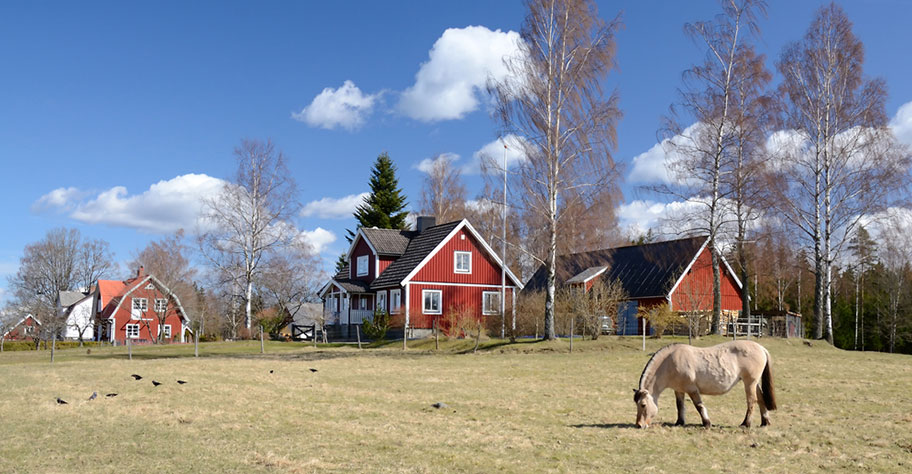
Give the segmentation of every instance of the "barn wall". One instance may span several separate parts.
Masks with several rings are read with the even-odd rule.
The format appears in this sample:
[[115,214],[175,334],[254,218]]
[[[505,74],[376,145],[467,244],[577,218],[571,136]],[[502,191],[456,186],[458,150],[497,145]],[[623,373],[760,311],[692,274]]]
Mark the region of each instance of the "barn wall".
[[[700,255],[689,272],[680,283],[672,296],[673,309],[677,311],[712,310],[713,302],[712,266],[710,250],[706,247]],[[742,300],[736,282],[723,264],[720,269],[721,275],[722,310],[739,311],[742,307]]]
[[[424,265],[412,279],[412,281],[425,282],[441,282],[501,285],[501,269],[493,260],[489,258],[475,238],[466,229],[461,229],[458,233],[451,237],[449,241]],[[471,274],[454,273],[454,251],[468,251],[472,253]]]
[[[411,328],[432,328],[434,319],[438,317],[442,320],[449,319],[456,313],[464,311],[466,315],[480,321],[492,316],[499,319],[500,316],[482,315],[482,292],[487,291],[499,291],[501,287],[461,286],[426,284],[409,284],[409,322]],[[423,314],[423,308],[422,291],[428,289],[442,291],[441,305],[442,315]],[[506,287],[506,302],[507,312],[511,311],[511,307],[513,288]],[[402,328],[405,319],[401,317],[393,319],[395,324]]]

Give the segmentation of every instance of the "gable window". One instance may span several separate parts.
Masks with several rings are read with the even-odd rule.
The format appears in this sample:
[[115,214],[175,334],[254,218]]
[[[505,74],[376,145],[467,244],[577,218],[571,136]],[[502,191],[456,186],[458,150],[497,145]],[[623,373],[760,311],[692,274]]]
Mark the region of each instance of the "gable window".
[[167,309],[168,303],[167,299],[161,298],[156,298],[154,304],[154,308],[155,312],[160,313],[164,313]]
[[135,339],[139,338],[139,334],[140,324],[126,324],[126,337],[131,339]]
[[385,291],[380,291],[382,292],[377,293],[377,310],[381,310],[386,311],[387,307],[386,303],[387,297],[387,296]]
[[164,325],[160,327],[164,339],[169,339],[172,337],[171,326],[172,325]]
[[472,256],[471,252],[461,251],[454,251],[454,273],[471,273],[471,264]]
[[155,288],[154,284],[150,283],[145,286],[146,291],[147,290],[154,290]]
[[368,275],[369,269],[369,262],[367,254],[362,256],[358,256],[356,260],[357,271],[356,276],[363,276]]
[[482,313],[485,315],[495,315],[500,313],[500,292],[492,291],[482,291]]
[[390,290],[390,314],[398,314],[400,310],[401,304],[401,290],[397,289],[393,289],[395,290]]
[[423,308],[423,314],[442,314],[441,308],[442,306],[442,290],[422,290]]

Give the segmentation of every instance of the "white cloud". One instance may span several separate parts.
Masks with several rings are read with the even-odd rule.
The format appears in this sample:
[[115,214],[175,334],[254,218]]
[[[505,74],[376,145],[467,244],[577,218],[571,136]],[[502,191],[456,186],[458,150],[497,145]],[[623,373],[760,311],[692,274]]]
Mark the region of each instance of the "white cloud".
[[430,173],[438,162],[443,161],[454,163],[460,159],[460,155],[453,153],[443,153],[432,158],[425,158],[415,165],[415,168],[424,173]]
[[633,158],[631,170],[628,176],[628,180],[633,183],[652,184],[671,184],[675,181],[669,172],[669,166],[682,158],[677,150],[693,143],[693,137],[700,123],[695,123],[688,127],[680,134],[676,135],[670,139],[663,139],[661,143],[654,144],[649,150]]
[[899,141],[907,145],[912,146],[912,102],[908,102],[901,106],[894,117],[890,122],[890,126]]
[[312,102],[300,112],[292,113],[292,118],[312,126],[331,130],[340,127],[351,131],[361,127],[364,123],[366,117],[371,111],[379,95],[364,94],[352,81],[347,80],[338,89],[326,88],[314,98]]
[[413,119],[429,122],[461,118],[478,108],[479,100],[477,94],[484,89],[488,79],[502,80],[508,73],[503,61],[505,57],[513,56],[519,53],[520,35],[513,31],[503,32],[499,30],[492,31],[482,26],[470,26],[462,29],[453,28],[447,29],[435,43],[429,53],[429,60],[421,65],[414,84],[402,93],[398,106],[400,112]]
[[204,199],[216,196],[224,185],[224,181],[202,174],[187,174],[153,184],[149,189],[140,194],[130,196],[126,187],[116,186],[100,193],[94,197],[85,199],[92,194],[83,191],[62,188],[54,190],[42,197],[33,205],[33,209],[55,209],[69,213],[70,217],[81,222],[131,228],[150,233],[170,233],[182,228],[188,230],[195,228]]
[[369,195],[369,193],[365,193],[348,195],[341,198],[331,198],[327,197],[307,203],[302,209],[300,213],[301,217],[314,217],[330,219],[339,219],[351,217],[358,205],[362,204]]
[[326,250],[328,246],[337,240],[336,234],[320,227],[310,231],[305,230],[300,232],[301,238],[308,242],[315,252],[319,254]]
[[[502,138],[499,138],[488,143],[478,150],[473,155],[473,162],[466,165],[463,171],[468,174],[475,174],[480,173],[482,161],[487,163],[492,170],[501,170],[503,166],[504,153],[506,152],[507,170],[527,160],[524,151],[526,144],[523,138],[513,134],[510,134]],[[504,147],[504,143],[507,147],[505,151]]]

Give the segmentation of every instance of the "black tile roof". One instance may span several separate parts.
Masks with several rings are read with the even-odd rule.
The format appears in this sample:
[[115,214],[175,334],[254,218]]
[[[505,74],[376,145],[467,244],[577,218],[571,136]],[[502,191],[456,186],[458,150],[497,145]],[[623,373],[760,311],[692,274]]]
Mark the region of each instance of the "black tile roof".
[[[617,279],[621,283],[630,298],[665,297],[683,270],[693,259],[706,240],[705,236],[639,245],[620,247],[567,255],[557,257],[557,282],[559,286],[565,284],[571,278],[592,267],[607,266],[608,270],[600,277],[610,280]],[[544,290],[547,282],[547,269],[541,265],[525,286],[529,291]]]
[[333,280],[345,289],[346,292],[351,293],[363,293],[368,292],[370,287],[369,283],[361,280],[349,279],[349,264],[346,264],[333,278]]
[[392,263],[371,283],[370,288],[375,289],[398,286],[402,280],[418,266],[424,258],[458,226],[461,220],[430,227],[412,237],[401,257]]
[[417,232],[409,230],[388,229],[370,228],[360,228],[364,235],[380,256],[400,256],[404,254],[412,238],[419,234]]

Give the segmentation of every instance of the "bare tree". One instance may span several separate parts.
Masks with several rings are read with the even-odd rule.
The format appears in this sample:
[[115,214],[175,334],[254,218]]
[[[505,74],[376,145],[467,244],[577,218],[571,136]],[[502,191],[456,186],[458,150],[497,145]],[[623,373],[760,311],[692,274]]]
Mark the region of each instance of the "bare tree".
[[7,334],[9,332],[14,328],[19,321],[20,317],[12,305],[8,305],[1,309],[0,310],[0,352],[4,352],[4,345]]
[[[695,123],[684,129],[673,105],[664,132],[669,136],[663,142],[677,158],[666,165],[675,183],[655,189],[692,203],[691,209],[678,217],[689,227],[681,233],[708,235],[712,262],[713,283],[712,332],[720,335],[721,303],[720,238],[724,226],[733,220],[730,207],[740,211],[745,229],[749,218],[741,200],[749,188],[746,171],[759,134],[753,118],[757,96],[768,78],[763,67],[763,57],[755,54],[751,46],[745,44],[747,34],[757,32],[756,18],[765,13],[765,2],[761,0],[720,0],[722,13],[713,20],[685,24],[685,32],[706,51],[704,61],[685,71],[680,106],[686,113],[686,124]],[[740,192],[738,204],[731,206],[730,201]]]
[[420,200],[420,212],[424,215],[435,215],[438,223],[444,223],[462,219],[466,214],[466,190],[462,178],[462,173],[445,154],[435,158],[423,181]]
[[266,270],[259,286],[266,299],[266,304],[274,308],[286,317],[281,323],[275,325],[271,332],[276,332],[294,321],[299,313],[304,310],[304,303],[318,301],[317,295],[321,285],[325,282],[325,273],[321,270],[319,258],[308,243],[299,239],[291,245],[272,255],[266,263]]
[[286,168],[284,155],[276,150],[271,141],[245,140],[234,151],[238,166],[235,181],[225,185],[218,197],[205,202],[202,225],[207,231],[201,232],[198,243],[204,257],[226,283],[230,281],[245,305],[245,325],[249,330],[253,314],[251,305],[255,285],[262,273],[262,262],[269,253],[288,245],[299,234],[290,222],[300,207],[296,194],[295,182]]
[[99,278],[114,268],[113,260],[107,243],[101,240],[85,240],[77,229],[58,228],[50,230],[42,240],[26,246],[20,261],[18,272],[9,281],[15,300],[15,305],[29,312],[42,321],[42,337],[52,339],[52,348],[51,361],[53,362],[57,339],[67,322],[57,311],[57,300],[61,291],[69,291],[81,288],[88,288]]
[[512,133],[522,137],[523,154],[527,159],[518,166],[513,178],[515,193],[524,211],[541,216],[543,234],[548,239],[545,255],[528,254],[548,268],[544,320],[544,339],[554,339],[557,239],[564,220],[561,210],[579,203],[589,203],[593,195],[602,187],[614,185],[618,173],[610,152],[616,144],[616,124],[621,115],[616,94],[604,97],[601,84],[615,65],[615,33],[620,24],[619,18],[607,23],[599,18],[594,2],[590,0],[528,0],[528,12],[521,31],[520,55],[504,60],[511,74],[502,82],[491,84],[489,88],[496,102],[496,114],[506,134]]
[[[153,303],[152,313],[157,320],[159,329],[165,326],[168,317],[186,310],[182,302],[192,302],[195,298],[195,291],[193,285],[193,281],[196,271],[191,265],[188,257],[189,249],[185,243],[184,230],[179,230],[174,234],[151,242],[135,256],[134,267],[144,267],[146,272],[154,278],[160,285],[158,289],[164,298],[158,299]],[[164,332],[160,329],[157,338],[159,344],[164,339]],[[194,318],[191,314],[179,314],[190,322]]]
[[909,157],[897,144],[887,125],[885,109],[886,89],[884,80],[863,78],[864,47],[852,31],[852,24],[842,9],[834,3],[820,8],[803,39],[785,47],[777,66],[783,78],[779,90],[783,105],[783,125],[791,131],[777,151],[780,170],[777,191],[783,216],[803,234],[813,247],[815,283],[814,306],[814,337],[833,342],[831,306],[832,267],[842,248],[848,241],[862,218],[889,205],[889,196],[901,185],[909,166]]
[[906,311],[910,302],[909,283],[909,277],[912,272],[912,249],[908,238],[909,232],[912,228],[912,222],[905,222],[900,215],[892,215],[887,221],[885,226],[881,229],[882,243],[878,251],[878,259],[882,265],[879,277],[881,281],[879,285],[884,296],[878,309],[885,316],[884,320],[889,352],[894,353],[899,333],[910,325],[910,318]]

